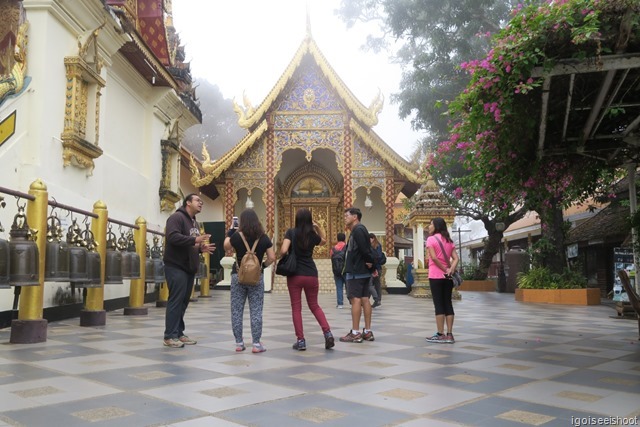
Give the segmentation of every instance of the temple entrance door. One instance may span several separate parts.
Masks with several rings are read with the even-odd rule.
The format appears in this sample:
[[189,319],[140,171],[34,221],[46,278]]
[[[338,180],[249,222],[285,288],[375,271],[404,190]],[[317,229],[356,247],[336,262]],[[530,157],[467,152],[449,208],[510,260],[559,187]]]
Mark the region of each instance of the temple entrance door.
[[314,198],[313,202],[309,200],[292,199],[291,208],[291,214],[290,223],[292,227],[295,226],[295,215],[299,208],[307,208],[311,210],[313,219],[324,232],[329,244],[322,246],[317,246],[314,251],[314,257],[321,258],[329,258],[330,243],[334,240],[331,236],[335,235],[337,231],[333,230],[332,223],[336,223],[332,220],[332,212],[336,212],[336,207],[332,205],[330,198]]

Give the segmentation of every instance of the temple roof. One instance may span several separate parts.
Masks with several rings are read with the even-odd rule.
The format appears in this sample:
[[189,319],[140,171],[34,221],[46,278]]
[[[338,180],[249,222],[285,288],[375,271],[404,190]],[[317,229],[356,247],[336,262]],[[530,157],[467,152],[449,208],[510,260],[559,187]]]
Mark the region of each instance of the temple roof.
[[367,108],[355,96],[330,65],[308,32],[291,61],[277,82],[263,101],[257,108],[253,107],[246,97],[243,99],[244,108],[234,102],[234,109],[238,117],[238,124],[242,127],[248,129],[249,133],[231,150],[217,160],[212,162],[204,144],[202,153],[203,157],[201,168],[205,175],[201,175],[195,159],[191,160],[191,169],[194,175],[191,180],[194,185],[198,187],[208,184],[227,170],[265,133],[268,128],[267,115],[294,76],[306,56],[310,57],[321,72],[337,95],[351,114],[349,128],[364,141],[368,147],[390,165],[409,182],[420,182],[416,172],[407,161],[398,154],[370,128],[378,123],[378,115],[384,103],[384,98],[380,92]]

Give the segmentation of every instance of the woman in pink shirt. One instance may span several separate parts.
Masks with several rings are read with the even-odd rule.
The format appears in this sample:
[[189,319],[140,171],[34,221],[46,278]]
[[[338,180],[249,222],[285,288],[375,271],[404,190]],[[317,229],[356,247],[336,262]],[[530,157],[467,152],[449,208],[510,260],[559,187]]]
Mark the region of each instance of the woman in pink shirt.
[[[441,218],[434,218],[428,228],[429,236],[426,243],[428,258],[428,273],[430,288],[435,309],[437,332],[432,336],[426,338],[427,342],[444,343],[455,343],[452,331],[455,315],[452,303],[453,282],[450,275],[455,270],[459,260],[454,244],[449,234],[445,220]],[[443,333],[446,321],[447,333]]]

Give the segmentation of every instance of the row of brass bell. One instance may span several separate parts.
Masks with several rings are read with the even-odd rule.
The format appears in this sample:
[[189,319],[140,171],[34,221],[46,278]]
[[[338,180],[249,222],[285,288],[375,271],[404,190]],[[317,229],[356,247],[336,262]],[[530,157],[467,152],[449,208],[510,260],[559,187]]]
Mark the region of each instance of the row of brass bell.
[[[45,281],[70,282],[77,287],[99,287],[101,282],[100,272],[101,258],[96,249],[97,244],[91,232],[88,228],[82,233],[75,219],[67,232],[67,242],[62,240],[62,229],[58,217],[53,215],[47,219],[48,225],[45,264]],[[23,206],[19,206],[18,213],[15,215],[10,234],[10,242],[0,238],[0,288],[7,288],[11,285],[16,286],[39,286],[39,251],[33,236],[38,232],[29,228]],[[124,279],[140,279],[140,257],[135,251],[135,243],[131,235],[127,242],[123,237],[117,243],[113,234],[109,232],[106,255],[105,284],[122,284]],[[158,283],[164,282],[164,265],[159,251],[157,256],[152,257],[153,268],[146,275],[153,279],[146,281]],[[1,224],[0,231],[4,231]]]
[[140,257],[136,252],[135,243],[132,236],[127,239],[122,235],[118,240],[112,231],[110,226],[107,238],[106,262],[105,271],[105,284],[122,284],[124,279],[140,279]]

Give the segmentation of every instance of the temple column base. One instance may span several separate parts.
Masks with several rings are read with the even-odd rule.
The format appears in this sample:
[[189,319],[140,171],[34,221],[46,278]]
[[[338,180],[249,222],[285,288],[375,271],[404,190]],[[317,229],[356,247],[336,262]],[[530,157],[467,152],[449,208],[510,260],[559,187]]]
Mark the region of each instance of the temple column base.
[[124,310],[124,315],[137,316],[144,316],[148,315],[148,308],[146,307],[125,307]]
[[47,338],[47,328],[48,322],[46,319],[24,320],[17,319],[12,321],[11,326],[10,343],[17,344],[26,344],[46,342]]
[[80,327],[97,326],[102,326],[106,325],[106,310],[82,310],[80,314]]

